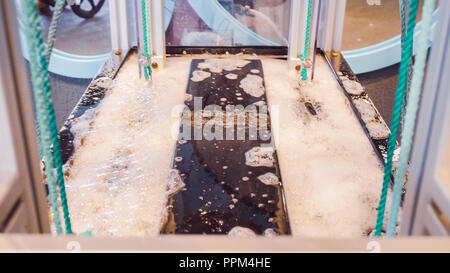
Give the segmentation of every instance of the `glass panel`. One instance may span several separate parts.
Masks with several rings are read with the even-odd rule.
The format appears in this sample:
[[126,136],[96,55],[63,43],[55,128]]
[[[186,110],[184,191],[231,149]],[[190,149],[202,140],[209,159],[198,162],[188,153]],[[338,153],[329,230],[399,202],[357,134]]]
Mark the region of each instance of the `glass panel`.
[[446,128],[443,133],[442,150],[440,158],[437,169],[437,176],[438,180],[441,184],[450,198],[450,167],[449,169],[450,163],[450,110],[447,110],[447,114],[445,118],[446,118],[447,122]]
[[[58,23],[57,38],[55,42],[55,48],[68,53],[83,55],[95,55],[107,53],[111,51],[110,31],[109,20],[109,8],[108,3],[103,0],[93,0],[94,6],[90,5],[91,1],[83,0],[80,6],[72,6],[66,5],[62,15]],[[53,11],[53,5],[54,0],[40,0],[39,4],[41,8],[41,24],[44,37],[47,37]]]
[[166,23],[166,41],[168,46],[245,46],[249,45],[268,46],[274,46],[287,45],[287,40],[289,28],[290,0],[210,0],[206,1],[192,0],[165,0],[165,18],[170,21]]
[[[2,128],[0,134],[0,173],[11,173],[13,174],[17,172],[16,157],[15,157],[13,141],[10,128],[12,127],[8,119],[9,117],[6,98],[6,89],[5,91],[0,84],[0,128]],[[0,81],[2,80],[0,77]],[[0,183],[2,183],[1,179]]]
[[[57,124],[59,128],[61,127],[80,98],[90,83],[91,79],[98,70],[103,61],[100,59],[96,62],[95,56],[107,55],[111,50],[110,32],[109,9],[108,1],[102,0],[82,0],[80,6],[71,6],[66,3],[64,10],[58,22],[53,54],[49,67],[53,102]],[[47,40],[48,32],[54,9],[55,0],[37,0],[40,16],[43,39]],[[16,0],[16,6],[20,32],[24,33],[24,27],[22,23],[22,16],[21,1]],[[28,58],[26,46],[23,55]],[[21,41],[27,45],[26,39]],[[92,71],[87,74],[87,70]],[[25,38],[24,34],[21,38]]]
[[[342,48],[344,50],[350,50],[365,47],[379,43],[401,34],[399,0],[382,0],[378,1],[372,0],[347,0]],[[420,21],[422,12],[423,0],[421,0],[419,6],[420,7],[417,16],[417,21]]]

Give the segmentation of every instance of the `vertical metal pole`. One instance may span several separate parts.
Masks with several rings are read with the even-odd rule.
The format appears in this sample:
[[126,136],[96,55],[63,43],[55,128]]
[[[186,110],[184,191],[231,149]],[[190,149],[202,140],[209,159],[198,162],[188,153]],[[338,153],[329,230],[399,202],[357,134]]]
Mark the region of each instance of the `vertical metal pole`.
[[111,40],[112,48],[115,53],[119,55],[123,52],[126,52],[130,47],[130,36],[129,34],[130,26],[128,22],[128,1],[109,0],[110,18],[110,26]]
[[157,63],[159,67],[163,67],[165,65],[166,57],[166,43],[165,39],[164,8],[164,0],[152,0],[152,34],[153,60]]
[[[136,33],[136,38],[138,55],[138,57],[141,51],[142,53],[141,43],[140,38],[141,40],[140,30],[141,22],[139,14],[139,11],[138,0],[134,0],[135,21],[135,25],[136,25],[135,29]],[[142,76],[142,69],[141,62],[138,62],[139,78],[143,77]]]
[[289,33],[288,58],[288,64],[290,69],[292,69],[296,66],[300,64],[299,54],[303,54],[303,49],[304,33],[303,29],[304,27],[302,17],[305,6],[305,0],[291,0],[290,22]]
[[318,5],[316,6],[317,10],[317,14],[315,22],[316,26],[314,41],[313,53],[313,57],[311,75],[311,80],[313,80],[314,79],[315,67],[316,60],[318,39],[320,23],[320,16],[321,4],[321,0],[318,0]]
[[345,15],[346,5],[346,0],[323,0],[321,10],[321,30],[319,31],[319,35],[318,46],[322,49],[326,51],[340,51],[341,47],[343,31]]

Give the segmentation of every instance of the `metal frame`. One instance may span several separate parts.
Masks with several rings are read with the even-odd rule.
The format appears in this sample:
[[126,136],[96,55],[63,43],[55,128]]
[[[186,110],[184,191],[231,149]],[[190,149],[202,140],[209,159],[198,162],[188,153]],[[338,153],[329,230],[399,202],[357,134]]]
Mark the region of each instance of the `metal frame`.
[[341,51],[342,43],[342,39],[346,6],[346,0],[322,0],[320,11],[320,23],[318,41],[318,47],[325,51],[334,51],[338,52]]
[[450,230],[450,194],[444,188],[441,179],[437,174],[445,147],[450,145],[450,97],[448,89],[450,85],[450,40],[450,1],[440,1],[440,18],[435,32],[441,34],[436,37],[432,48],[418,118],[415,139],[412,152],[409,177],[400,232],[401,235],[422,235],[449,236]]
[[[0,109],[6,112],[9,128],[1,128],[6,134],[10,134],[13,143],[12,148],[14,154],[7,158],[14,161],[16,167],[6,171],[6,176],[2,176],[0,200],[0,232],[16,232],[49,233],[49,225],[46,195],[40,168],[33,113],[31,108],[32,102],[30,87],[27,80],[26,65],[20,50],[19,36],[14,1],[0,1],[0,57],[2,61],[0,65],[0,90],[3,94],[0,98],[5,100],[6,109]],[[7,143],[0,143],[0,145],[7,145]]]
[[[166,58],[166,49],[165,34],[166,26],[164,21],[164,17],[165,13],[164,4],[163,0],[150,0],[151,6],[151,32],[152,62],[157,63],[159,67],[164,67]],[[139,11],[141,10],[141,1],[133,1],[133,15],[135,18],[134,22],[138,25],[134,27],[134,31],[136,35],[134,46],[135,44],[140,51],[140,47],[144,44],[143,37],[142,19],[142,15]]]
[[18,251],[41,252],[137,252],[164,253],[273,253],[277,252],[284,253],[315,252],[354,252],[373,253],[412,252],[450,252],[450,238],[411,238],[405,239],[397,238],[388,240],[368,238],[346,239],[301,238],[289,236],[279,236],[275,238],[265,238],[261,236],[253,238],[231,238],[221,235],[164,235],[156,237],[131,238],[66,236],[55,237],[48,235],[27,235],[5,236],[0,235],[0,252],[13,252]]
[[157,63],[160,67],[164,67],[166,58],[166,46],[165,35],[164,12],[164,0],[152,0],[152,33],[153,61]]
[[130,9],[129,1],[109,0],[110,17],[109,15],[110,23],[111,45],[113,52],[119,53],[127,51],[131,46],[131,38],[130,33],[131,27],[129,22],[131,22]]
[[290,21],[289,34],[288,59],[288,64],[290,68],[292,68],[300,64],[299,54],[303,54],[303,50],[302,41],[304,41],[304,26],[302,18],[302,14],[304,13],[305,5],[305,1],[304,0],[300,1],[291,1]]
[[[309,57],[313,58],[315,45],[325,51],[341,51],[342,37],[346,4],[346,0],[335,1],[335,0],[313,0],[312,18],[311,21],[310,46]],[[306,0],[291,1],[291,13],[290,18],[289,41],[288,64],[291,68],[301,63],[298,56],[303,53],[303,46],[305,38],[303,16],[307,4]]]

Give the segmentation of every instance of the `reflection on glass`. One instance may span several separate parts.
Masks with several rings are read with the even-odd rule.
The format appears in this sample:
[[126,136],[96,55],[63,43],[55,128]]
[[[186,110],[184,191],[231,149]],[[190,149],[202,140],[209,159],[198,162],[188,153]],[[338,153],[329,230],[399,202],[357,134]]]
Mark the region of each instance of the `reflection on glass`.
[[[82,0],[80,6],[71,6],[66,3],[65,7],[58,23],[57,34],[57,38],[55,41],[55,48],[68,53],[80,55],[98,55],[107,53],[111,51],[110,31],[109,20],[109,7],[107,1],[103,0],[92,0],[94,1]],[[37,0],[40,15],[43,38],[47,39],[48,31],[54,10],[55,0]],[[20,1],[15,0],[18,13],[19,19],[21,15]]]
[[[441,151],[441,157],[438,166],[437,172],[438,180],[446,191],[447,195],[450,196],[450,167],[449,169],[450,163],[450,117],[447,117],[448,122],[447,123],[446,133],[443,134],[443,140],[444,138],[443,144],[444,150]],[[445,143],[445,140],[447,140],[447,143]]]
[[[290,0],[209,0],[202,3],[202,5],[195,5],[199,1],[176,0],[173,9],[169,25],[166,32],[166,37],[167,45],[172,46],[231,46],[254,45],[287,45],[287,40],[289,28],[289,24]],[[169,0],[173,3],[175,0]]]
[[[401,31],[400,24],[400,19],[399,0],[391,0],[381,1],[379,5],[371,5],[368,0],[347,0],[342,47],[342,50],[352,50],[376,44],[399,35]],[[420,9],[417,15],[417,20],[421,20],[421,9],[423,0],[419,4]]]

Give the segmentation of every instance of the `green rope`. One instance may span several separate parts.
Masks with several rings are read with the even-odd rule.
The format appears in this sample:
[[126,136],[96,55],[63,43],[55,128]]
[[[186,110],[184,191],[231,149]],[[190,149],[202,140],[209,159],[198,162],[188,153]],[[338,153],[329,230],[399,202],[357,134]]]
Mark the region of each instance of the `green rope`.
[[398,83],[395,97],[395,101],[392,120],[391,131],[388,144],[387,161],[385,165],[382,190],[379,203],[376,227],[375,236],[380,237],[382,230],[384,217],[388,188],[392,171],[393,158],[396,142],[401,113],[402,111],[407,82],[409,66],[411,59],[412,50],[415,26],[419,0],[411,0],[409,3],[409,9],[407,31],[402,49],[402,57],[400,66]]
[[[62,162],[60,145],[54,110],[52,103],[51,90],[49,83],[48,76],[47,76],[45,81],[46,85],[46,98],[48,102],[47,108],[50,121],[50,130],[52,138],[54,159],[57,172],[58,184],[60,193],[61,203],[63,209],[65,226],[67,234],[72,234],[71,224],[67,202],[67,197],[65,189],[64,177],[62,167]],[[41,53],[40,57],[41,65],[44,60],[41,56],[45,56],[45,61],[48,67],[51,54],[54,45],[56,34],[57,24],[65,5],[65,0],[57,0],[55,6],[51,23],[49,30],[47,42],[48,42],[47,50],[43,51],[43,43],[40,45],[41,49]]]
[[414,133],[415,124],[423,82],[427,58],[429,41],[431,35],[432,17],[435,7],[435,0],[425,0],[423,9],[422,22],[422,30],[417,42],[417,51],[416,60],[414,67],[410,93],[410,98],[407,103],[406,109],[405,122],[402,131],[401,143],[402,147],[399,160],[397,171],[395,175],[395,181],[392,202],[388,222],[386,236],[389,238],[395,236],[395,231],[401,200],[402,191],[411,150]]
[[[20,0],[23,11],[28,43],[29,43],[30,67],[34,92],[38,124],[38,128],[41,138],[38,140],[47,164],[45,170],[49,188],[50,201],[54,216],[54,221],[56,228],[58,234],[62,234],[62,230],[59,213],[56,189],[58,184],[62,207],[64,214],[65,225],[67,235],[72,233],[69,213],[64,183],[64,178],[62,170],[62,164],[58,134],[52,101],[45,51],[45,47],[42,36],[39,17],[35,1]],[[56,166],[56,177],[53,169]]]
[[23,16],[28,44],[30,67],[36,107],[38,127],[41,137],[39,143],[42,148],[42,152],[48,164],[45,169],[46,177],[48,184],[50,200],[53,213],[53,218],[57,234],[62,234],[62,229],[59,214],[57,199],[55,175],[51,167],[53,164],[53,156],[50,149],[51,145],[51,139],[48,116],[44,114],[46,110],[46,105],[44,80],[41,72],[46,68],[40,66],[36,55],[36,51],[40,34],[38,16],[36,3],[33,1],[21,0],[21,5],[24,16]]
[[56,37],[56,33],[58,21],[62,14],[62,12],[66,3],[66,0],[56,0],[56,3],[53,12],[53,14],[51,22],[48,33],[47,42],[47,47],[45,52],[46,60],[47,64],[49,64],[50,58],[54,45]]
[[[406,37],[407,27],[408,13],[407,9],[408,1],[410,0],[399,0],[400,15],[401,21],[401,45],[403,46],[405,35]],[[408,71],[408,79],[406,87],[404,108],[402,108],[401,121],[402,126],[404,123],[405,111],[406,111],[405,107],[406,107],[409,96],[410,87],[412,78],[413,66],[413,54],[411,54],[411,59]],[[410,49],[413,50],[413,48]]]
[[[65,4],[65,0],[57,0],[54,9],[51,22],[48,33],[47,42],[47,46],[45,52],[47,66],[49,66],[50,59],[52,51],[53,50],[56,37],[56,33],[58,21],[62,14]],[[39,155],[42,159],[43,154],[42,149],[42,147],[38,147],[39,151]],[[37,127],[36,130],[37,134],[38,142],[40,138],[40,136],[39,130]],[[38,124],[35,125],[38,126]]]
[[152,53],[151,46],[151,20],[146,20],[151,18],[151,16],[150,3],[145,3],[147,2],[146,0],[142,0],[142,8],[141,6],[142,12],[143,29],[144,49],[144,53],[142,54],[146,59],[147,57],[148,62],[149,63],[144,66],[144,72],[145,78],[146,80],[150,80],[152,75],[151,60]]
[[[312,0],[308,0],[308,3],[306,15],[305,34],[305,39],[303,55],[298,56],[302,62],[303,61],[307,59],[308,55],[309,44],[310,34],[310,25],[312,9]],[[301,73],[302,81],[306,81],[307,79],[307,69],[303,67],[301,70]]]

